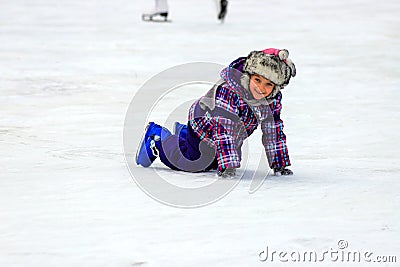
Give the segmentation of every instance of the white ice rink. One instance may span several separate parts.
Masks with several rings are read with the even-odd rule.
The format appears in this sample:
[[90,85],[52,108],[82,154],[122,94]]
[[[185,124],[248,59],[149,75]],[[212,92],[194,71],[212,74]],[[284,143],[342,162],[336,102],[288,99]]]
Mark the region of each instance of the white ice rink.
[[[400,266],[400,125],[400,1],[346,0],[325,1],[303,0],[230,0],[225,25],[217,22],[213,0],[169,0],[171,23],[146,23],[141,21],[141,13],[152,7],[152,1],[104,0],[0,0],[0,267],[87,266],[94,267],[175,266]],[[269,47],[288,48],[299,73],[283,93],[283,117],[294,177],[269,177],[255,194],[249,194],[250,181],[244,179],[228,196],[213,204],[199,209],[180,209],[162,205],[142,192],[132,179],[126,166],[122,139],[125,115],[131,100],[144,82],[161,71],[179,64],[197,61],[213,62],[226,65],[238,57]],[[326,257],[322,263],[281,262],[276,254],[273,261],[260,262],[259,254],[265,249],[292,252],[338,250],[338,240],[348,241],[347,251],[372,252],[372,262],[346,263]],[[153,166],[174,181],[193,187],[214,180],[214,176],[181,173],[168,170],[158,161]],[[179,102],[167,97],[154,115],[168,113]],[[397,263],[373,263],[378,255],[397,256]],[[186,100],[199,97],[204,91],[188,90],[183,96]],[[250,146],[261,146],[259,132],[250,138]],[[133,137],[140,136],[144,125],[138,125]],[[147,170],[138,167],[136,171],[145,175]],[[149,94],[148,101],[156,101]]]

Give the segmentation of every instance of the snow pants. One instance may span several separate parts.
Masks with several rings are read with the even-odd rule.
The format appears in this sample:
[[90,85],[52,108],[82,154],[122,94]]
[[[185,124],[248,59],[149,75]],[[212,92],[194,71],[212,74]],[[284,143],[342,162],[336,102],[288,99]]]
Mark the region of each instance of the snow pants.
[[187,125],[180,131],[179,135],[174,134],[168,137],[163,141],[159,150],[160,160],[167,166],[172,169],[190,172],[199,172],[213,169],[217,169],[218,164],[215,155],[215,148],[208,145],[205,142],[200,140],[200,139],[190,126],[191,125]]

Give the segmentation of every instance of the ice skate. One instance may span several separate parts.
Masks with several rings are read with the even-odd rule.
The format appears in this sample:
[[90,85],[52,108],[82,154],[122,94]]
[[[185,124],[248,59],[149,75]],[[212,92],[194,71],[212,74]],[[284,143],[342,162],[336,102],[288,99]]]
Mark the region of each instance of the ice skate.
[[159,151],[161,144],[161,142],[171,135],[171,132],[167,129],[158,125],[151,121],[146,127],[142,138],[139,144],[139,147],[136,153],[136,161],[137,165],[141,165],[144,167],[149,167],[156,159],[159,155]]
[[164,22],[168,22],[168,7],[167,0],[156,0],[155,3],[155,7],[152,11],[142,14],[142,20],[145,21]]
[[155,13],[142,14],[142,20],[145,21],[162,22],[170,22],[170,20],[168,20],[168,12],[153,12]]
[[186,139],[187,131],[187,125],[179,123],[180,122],[175,122],[174,125],[174,132],[172,132],[176,135],[179,135],[180,138]]

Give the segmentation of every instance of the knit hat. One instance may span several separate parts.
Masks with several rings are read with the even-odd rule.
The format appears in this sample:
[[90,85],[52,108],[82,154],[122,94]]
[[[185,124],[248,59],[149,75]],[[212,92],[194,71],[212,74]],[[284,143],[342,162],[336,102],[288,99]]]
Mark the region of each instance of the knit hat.
[[258,74],[270,80],[276,85],[281,87],[287,85],[292,77],[296,76],[296,71],[295,66],[292,61],[288,58],[289,54],[288,50],[284,49],[281,50],[273,48],[269,48],[262,51],[254,51],[249,54],[246,60],[242,71],[251,75]]

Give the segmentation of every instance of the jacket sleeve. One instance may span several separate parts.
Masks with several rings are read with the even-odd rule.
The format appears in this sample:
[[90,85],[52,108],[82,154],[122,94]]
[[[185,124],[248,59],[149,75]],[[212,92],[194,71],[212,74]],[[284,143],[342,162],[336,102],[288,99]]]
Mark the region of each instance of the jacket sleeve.
[[239,111],[238,106],[238,98],[236,94],[224,87],[220,87],[216,95],[215,108],[213,112],[214,126],[212,133],[213,140],[217,150],[216,152],[216,156],[218,163],[218,170],[221,171],[228,168],[236,168],[240,167],[240,157],[238,153],[236,141],[236,132],[237,124],[239,119],[238,115]]
[[264,145],[270,168],[276,168],[289,166],[291,165],[290,161],[287,147],[286,142],[286,136],[283,131],[284,126],[283,122],[280,117],[282,107],[281,102],[282,94],[279,92],[273,101],[269,106],[270,108],[270,114],[273,116],[268,116],[268,118],[262,122],[261,126],[263,134],[262,139],[263,145]]

